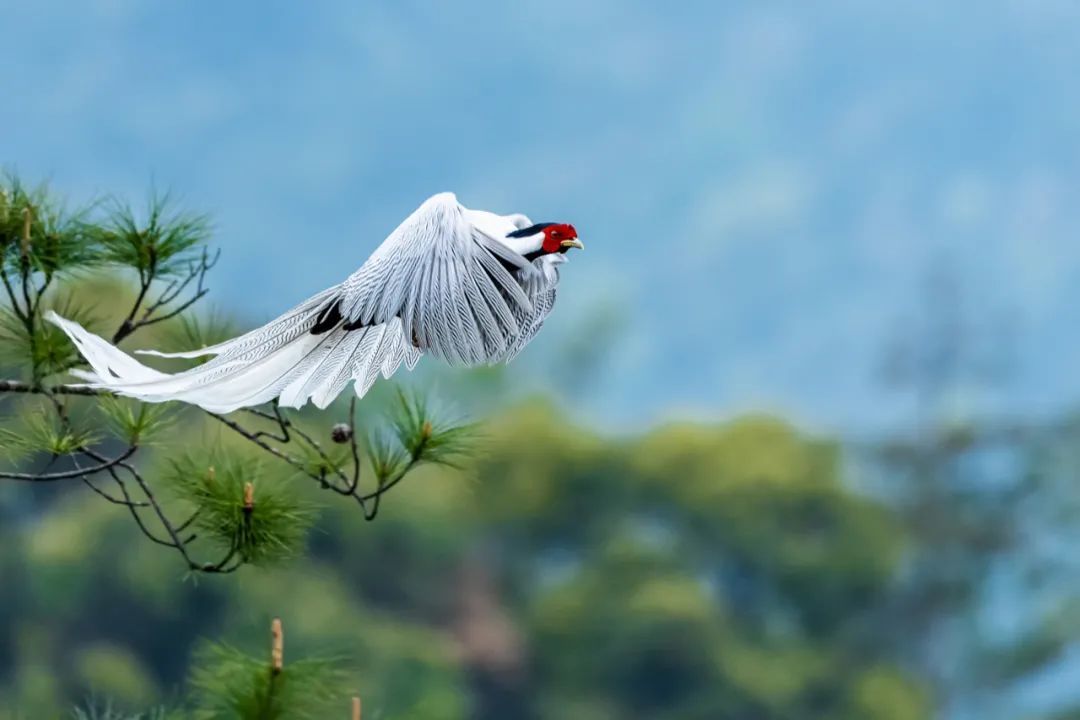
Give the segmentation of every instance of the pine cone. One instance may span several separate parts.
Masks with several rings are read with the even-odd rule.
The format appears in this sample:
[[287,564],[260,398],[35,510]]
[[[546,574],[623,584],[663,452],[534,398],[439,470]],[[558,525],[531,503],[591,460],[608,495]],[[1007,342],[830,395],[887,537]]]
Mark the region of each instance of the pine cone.
[[331,431],[331,438],[336,443],[346,443],[352,438],[353,432],[350,426],[344,423],[339,423],[334,425]]

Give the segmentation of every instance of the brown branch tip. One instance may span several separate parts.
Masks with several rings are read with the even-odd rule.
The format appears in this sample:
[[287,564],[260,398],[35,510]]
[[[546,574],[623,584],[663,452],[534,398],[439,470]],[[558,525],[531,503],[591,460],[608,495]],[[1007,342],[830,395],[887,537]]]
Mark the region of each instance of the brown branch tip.
[[352,720],[361,720],[361,698],[358,696],[354,696],[352,699]]
[[244,487],[243,502],[243,508],[245,512],[249,514],[252,512],[254,505],[254,487],[251,481],[245,483]]
[[273,674],[277,674],[281,672],[283,668],[283,627],[280,618],[274,618],[271,625],[272,644],[271,649],[271,670]]

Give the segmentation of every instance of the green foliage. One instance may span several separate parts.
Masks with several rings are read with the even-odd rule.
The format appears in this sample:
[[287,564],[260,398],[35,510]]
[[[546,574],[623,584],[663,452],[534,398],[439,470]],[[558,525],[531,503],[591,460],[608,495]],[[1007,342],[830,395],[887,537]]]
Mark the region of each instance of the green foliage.
[[[204,250],[210,232],[207,218],[175,209],[167,195],[152,194],[144,218],[140,219],[128,205],[114,199],[71,212],[43,185],[29,190],[15,175],[8,174],[0,178],[0,282],[0,364],[27,370],[34,383],[80,363],[78,354],[60,330],[43,321],[43,314],[50,309],[93,329],[93,304],[57,291],[58,285],[70,285],[77,274],[96,269],[133,268],[139,274],[139,297],[115,336],[119,339],[142,327],[167,319],[203,295],[202,276],[211,264]],[[151,296],[151,288],[165,284],[158,294]],[[186,288],[192,295],[180,295]]]
[[301,464],[304,470],[304,474],[319,476],[330,476],[338,472],[344,472],[350,461],[351,455],[349,448],[339,445],[324,448],[321,444],[316,446],[305,443],[298,446]]
[[402,475],[410,462],[410,455],[394,435],[388,435],[385,431],[375,430],[368,434],[367,441],[365,447],[372,470],[379,483],[384,484],[392,478]]
[[[61,668],[60,655],[97,641],[78,618],[105,610],[138,619],[110,629],[110,640],[137,650],[166,688],[192,673],[201,678],[192,705],[226,718],[238,702],[257,703],[268,677],[265,658],[244,660],[236,651],[191,655],[192,628],[241,646],[264,629],[266,612],[282,615],[298,656],[345,650],[359,670],[337,688],[362,693],[367,717],[455,720],[482,716],[472,702],[488,704],[485,717],[705,719],[731,717],[861,720],[928,718],[926,696],[914,677],[899,670],[888,646],[874,644],[873,619],[886,605],[902,537],[878,505],[844,490],[834,445],[773,419],[751,418],[721,425],[669,427],[631,438],[603,438],[539,403],[499,416],[485,427],[484,453],[469,468],[477,483],[443,482],[450,470],[428,462],[424,482],[406,483],[374,524],[361,523],[351,504],[333,503],[324,508],[301,563],[276,564],[227,583],[172,584],[169,592],[147,589],[145,577],[167,584],[156,547],[132,553],[130,523],[110,509],[81,516],[74,496],[65,523],[98,523],[75,536],[45,522],[33,536],[34,558],[10,576],[22,608],[51,607],[41,627],[70,644],[45,662]],[[255,518],[272,479],[224,443],[217,456],[182,460],[171,473],[188,501],[218,509],[219,520],[199,519],[194,531],[228,548],[236,522],[243,522],[243,484],[253,481]],[[374,462],[400,468],[417,448],[430,409],[397,398],[400,416],[383,442],[397,454]],[[192,422],[174,425],[169,438],[180,445],[204,442],[208,426]],[[322,491],[292,482],[281,510],[291,512]],[[345,702],[315,717],[348,717]],[[155,627],[152,644],[141,637]]]
[[142,219],[129,204],[118,201],[109,202],[107,216],[102,224],[93,228],[92,237],[100,247],[102,260],[108,263],[133,268],[143,277],[177,275],[187,270],[189,264],[198,259],[202,247],[209,238],[210,224],[207,216],[178,211],[169,195],[153,192],[149,199]]
[[75,673],[82,685],[93,688],[94,693],[124,707],[144,707],[153,703],[158,692],[154,682],[140,662],[137,656],[128,649],[108,643],[95,643],[79,649],[72,660]]
[[[266,564],[293,557],[300,551],[307,531],[314,519],[314,506],[303,501],[287,486],[266,474],[261,459],[219,451],[206,460],[190,456],[172,460],[165,480],[175,496],[198,512],[193,524],[200,533],[249,564]],[[253,493],[251,506],[245,504],[245,486],[250,483]]]
[[103,415],[111,431],[119,438],[132,445],[144,445],[167,430],[176,418],[169,415],[170,406],[163,404],[151,404],[114,396],[102,396],[96,405]]
[[319,720],[337,716],[344,717],[348,707],[349,693],[347,689],[350,677],[341,658],[309,658],[285,663],[280,671],[273,671],[267,659],[250,656],[228,645],[208,644],[196,651],[194,672],[191,683],[196,695],[194,720]]
[[183,714],[178,711],[171,711],[165,708],[156,708],[148,712],[130,713],[120,711],[113,708],[111,702],[101,705],[95,702],[90,702],[84,706],[75,708],[71,714],[71,720],[184,720]]
[[[51,323],[44,322],[39,315],[34,318],[34,340],[32,344],[27,337],[23,341],[26,347],[32,347],[31,366],[38,369],[39,376],[44,377],[65,371],[84,362],[71,342],[61,329]],[[92,331],[101,326],[101,319],[96,310],[95,304],[72,293],[57,293],[43,298],[40,309],[42,313],[52,310],[61,316],[75,322]]]
[[[35,368],[40,377],[45,377],[65,370],[82,362],[81,357],[71,342],[59,328],[43,320],[38,313],[28,323],[26,317],[21,317],[8,305],[0,305],[0,365]],[[42,313],[50,309],[65,317],[91,329],[101,325],[93,304],[78,300],[73,294],[60,294],[50,294],[42,299],[40,309]]]
[[0,268],[14,276],[18,276],[25,271],[40,272],[47,280],[62,272],[88,269],[102,262],[101,252],[89,238],[92,226],[87,222],[91,209],[87,208],[71,212],[52,196],[45,184],[29,189],[15,176],[9,173],[0,177]]
[[[392,425],[398,443],[411,460],[456,468],[461,468],[461,463],[468,454],[475,441],[476,426],[440,417],[432,408],[428,399],[418,393],[412,393],[399,387],[397,391],[397,403],[391,417]],[[381,456],[388,457],[384,451],[379,451]]]
[[46,412],[39,406],[23,413],[11,427],[0,428],[0,452],[4,453],[12,460],[18,460],[37,453],[46,453],[52,456],[62,456],[70,454],[83,447],[91,445],[96,442],[99,436],[97,432],[87,429],[80,429],[68,424],[62,424],[53,414]]

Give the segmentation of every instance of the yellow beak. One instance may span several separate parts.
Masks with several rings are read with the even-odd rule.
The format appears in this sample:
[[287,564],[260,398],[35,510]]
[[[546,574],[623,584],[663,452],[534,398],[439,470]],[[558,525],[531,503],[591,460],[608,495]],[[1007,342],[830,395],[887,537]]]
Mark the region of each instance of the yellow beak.
[[561,243],[561,247],[567,248],[572,247],[580,249],[584,249],[584,246],[579,239],[575,238],[574,239],[564,240]]

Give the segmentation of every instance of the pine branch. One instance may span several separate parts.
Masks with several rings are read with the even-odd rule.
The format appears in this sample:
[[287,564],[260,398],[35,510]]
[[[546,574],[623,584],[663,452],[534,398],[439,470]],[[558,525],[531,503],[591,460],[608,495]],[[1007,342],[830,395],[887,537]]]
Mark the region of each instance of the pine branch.
[[[206,249],[210,223],[202,216],[172,211],[168,196],[153,195],[141,220],[127,205],[113,202],[104,219],[90,210],[67,213],[43,187],[29,191],[11,176],[0,180],[0,282],[4,289],[0,301],[0,362],[24,371],[28,379],[0,379],[0,393],[26,402],[41,397],[43,411],[23,420],[17,433],[0,427],[0,449],[19,452],[23,459],[45,458],[46,464],[37,471],[0,469],[0,480],[27,482],[80,482],[103,500],[127,510],[141,533],[152,542],[175,551],[191,573],[231,573],[243,565],[290,557],[302,543],[312,513],[285,490],[259,476],[258,456],[280,464],[324,489],[357,502],[366,520],[375,519],[383,496],[424,463],[455,466],[471,431],[468,426],[437,422],[421,399],[400,393],[390,432],[360,434],[356,427],[356,396],[350,400],[347,417],[325,433],[332,443],[324,444],[320,434],[302,426],[275,403],[228,416],[202,411],[246,441],[251,455],[238,462],[224,457],[206,483],[207,465],[173,460],[171,474],[150,480],[133,460],[169,423],[165,407],[118,398],[104,390],[50,380],[83,361],[65,334],[42,320],[47,306],[87,327],[95,323],[82,303],[57,299],[54,279],[66,273],[103,265],[136,271],[139,284],[135,300],[112,336],[114,344],[149,326],[176,320],[190,341],[206,346],[207,332],[191,320],[190,311],[208,294],[207,275],[221,256]],[[77,429],[68,403],[91,403],[114,438],[107,449],[101,433]],[[176,500],[190,506],[179,523],[155,492],[162,481]],[[213,560],[202,560],[196,542],[214,545]],[[370,466],[373,487],[363,488],[363,464]],[[63,459],[72,469],[50,470]],[[361,452],[362,437],[367,437],[367,452]]]
[[284,653],[284,629],[280,618],[274,618],[271,623],[269,654],[250,655],[224,644],[207,644],[197,652],[196,670],[191,680],[198,716],[208,719],[277,720],[291,719],[312,720],[344,716],[351,702],[354,718],[358,716],[358,703],[350,698],[347,689],[351,675],[347,662],[340,658],[304,658],[287,662]]
[[[215,266],[220,256],[220,249],[211,258],[204,247],[200,260],[189,265],[186,275],[181,279],[174,279],[163,289],[158,297],[145,308],[138,320],[136,318],[152,285],[158,277],[154,270],[148,269],[140,281],[140,290],[130,311],[113,336],[112,343],[117,344],[140,329],[178,317],[207,295],[209,291],[205,284],[206,273]],[[191,295],[172,308],[168,307],[195,280],[196,285]]]
[[148,713],[132,715],[116,713],[108,703],[103,708],[95,704],[73,710],[73,720],[165,720],[169,718],[196,717],[205,720],[320,720],[345,716],[361,720],[361,699],[347,691],[354,673],[348,660],[338,657],[317,657],[286,661],[284,650],[284,626],[279,617],[270,622],[269,652],[246,653],[226,644],[206,642],[196,649],[194,669],[189,681],[190,695],[188,702],[170,711],[160,708]]
[[[85,469],[78,468],[74,470],[52,473],[41,472],[37,473],[21,473],[5,471],[0,471],[0,479],[34,482],[49,482],[87,477],[120,465],[135,453],[137,447],[131,446],[117,457],[110,459],[95,455],[95,459],[99,459],[100,464],[94,467]],[[85,448],[78,452],[89,453]]]

